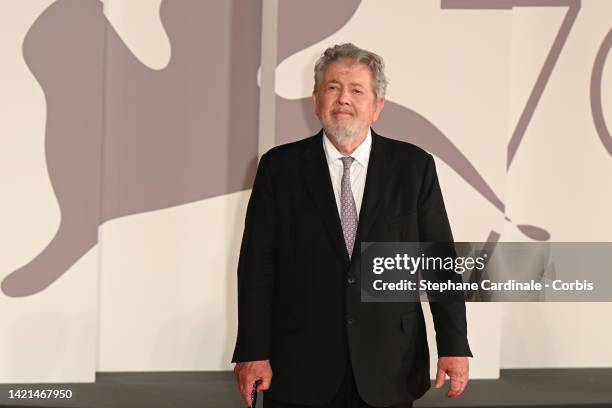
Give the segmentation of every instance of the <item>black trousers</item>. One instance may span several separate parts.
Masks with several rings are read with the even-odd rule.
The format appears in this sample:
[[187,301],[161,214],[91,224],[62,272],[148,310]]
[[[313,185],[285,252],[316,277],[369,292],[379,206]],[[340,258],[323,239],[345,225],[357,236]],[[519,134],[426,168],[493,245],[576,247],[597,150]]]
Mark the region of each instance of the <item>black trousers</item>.
[[[344,378],[337,394],[332,400],[332,401],[322,406],[317,406],[316,408],[384,408],[382,407],[375,407],[367,404],[360,396],[357,389],[350,359],[347,358],[347,366]],[[271,400],[264,395],[264,399],[263,408],[315,408],[314,406],[290,404]],[[391,406],[387,408],[412,408],[412,402],[408,402],[401,404]]]

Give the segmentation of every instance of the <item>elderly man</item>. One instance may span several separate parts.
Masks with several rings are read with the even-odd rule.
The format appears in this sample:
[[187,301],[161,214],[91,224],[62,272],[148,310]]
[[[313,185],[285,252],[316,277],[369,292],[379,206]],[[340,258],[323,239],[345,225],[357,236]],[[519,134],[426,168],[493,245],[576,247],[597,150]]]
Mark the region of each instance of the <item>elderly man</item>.
[[[386,85],[383,61],[378,55],[350,44],[343,44],[328,48],[315,65],[315,81],[312,101],[323,128],[317,135],[272,149],[261,157],[248,207],[238,269],[238,334],[233,359],[240,392],[248,406],[253,383],[258,382],[257,391],[264,391],[265,407],[408,407],[429,389],[429,355],[421,303],[364,303],[360,301],[360,242],[409,241],[453,242],[432,156],[416,146],[377,135],[370,127],[378,118],[384,106]],[[430,304],[435,326],[439,361],[436,387],[441,387],[447,374],[450,378],[449,397],[458,396],[468,382],[468,357],[471,353],[468,345],[464,302],[436,302]]]

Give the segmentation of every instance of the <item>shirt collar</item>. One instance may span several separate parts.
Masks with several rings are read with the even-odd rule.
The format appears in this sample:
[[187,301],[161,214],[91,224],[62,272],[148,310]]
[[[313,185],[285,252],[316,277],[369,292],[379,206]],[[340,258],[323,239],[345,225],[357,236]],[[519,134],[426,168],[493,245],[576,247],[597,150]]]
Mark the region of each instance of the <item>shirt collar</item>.
[[[367,168],[368,163],[372,144],[371,130],[372,129],[368,128],[368,132],[365,139],[357,148],[351,155],[358,163]],[[323,130],[323,145],[328,165],[339,159],[344,157],[336,148],[331,142]]]

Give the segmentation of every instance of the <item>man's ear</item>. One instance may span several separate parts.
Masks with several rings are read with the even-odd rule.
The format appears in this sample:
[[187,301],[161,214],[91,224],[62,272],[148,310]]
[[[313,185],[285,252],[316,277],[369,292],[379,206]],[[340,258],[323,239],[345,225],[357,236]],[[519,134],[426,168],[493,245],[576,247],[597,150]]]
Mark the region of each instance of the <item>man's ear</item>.
[[317,93],[318,92],[314,91],[313,90],[311,98],[312,100],[314,110],[316,115],[319,116],[318,102]]
[[376,105],[373,117],[373,122],[377,121],[380,114],[385,104],[385,100],[386,99],[382,98],[376,101]]

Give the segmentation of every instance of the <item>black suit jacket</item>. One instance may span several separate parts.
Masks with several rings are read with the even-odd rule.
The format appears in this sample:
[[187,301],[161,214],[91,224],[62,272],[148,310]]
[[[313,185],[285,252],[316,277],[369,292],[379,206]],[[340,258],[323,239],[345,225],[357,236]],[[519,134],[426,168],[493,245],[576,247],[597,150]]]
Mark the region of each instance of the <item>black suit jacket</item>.
[[[372,131],[372,144],[354,252],[349,260],[323,147],[322,131],[313,137],[273,148],[261,158],[248,206],[238,268],[238,334],[232,362],[270,359],[273,372],[271,387],[266,393],[272,399],[296,404],[319,405],[330,401],[339,389],[345,370],[347,358],[351,359],[358,391],[367,404],[385,406],[419,398],[430,386],[429,371],[429,354],[421,303],[360,303],[360,242],[391,241],[426,241],[453,242],[432,156],[414,145],[382,137]],[[438,356],[472,356],[468,345],[464,303],[429,303],[435,323]]]

